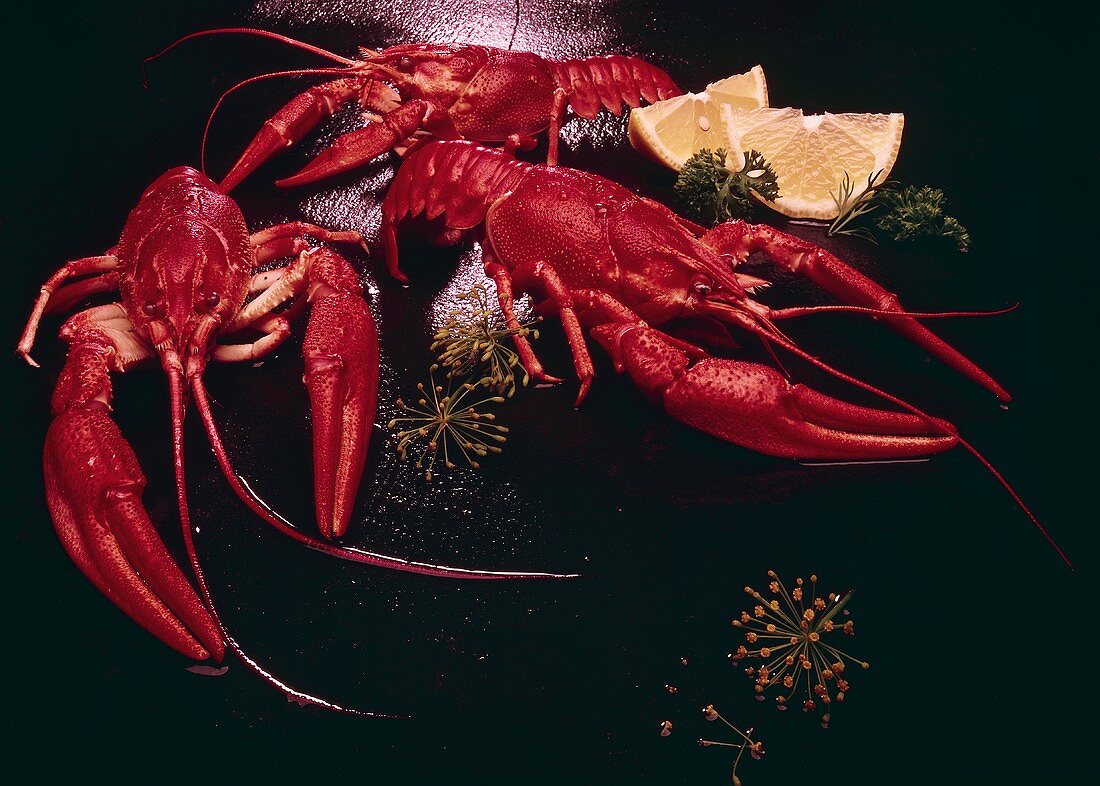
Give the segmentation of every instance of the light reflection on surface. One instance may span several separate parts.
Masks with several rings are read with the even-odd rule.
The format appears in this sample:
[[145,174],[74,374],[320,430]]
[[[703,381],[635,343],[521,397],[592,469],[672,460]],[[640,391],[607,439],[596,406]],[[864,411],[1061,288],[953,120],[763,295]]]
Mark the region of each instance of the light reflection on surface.
[[611,149],[622,145],[622,140],[626,139],[629,113],[625,111],[618,117],[603,111],[594,119],[588,120],[575,115],[570,108],[567,117],[560,130],[560,139],[564,148],[572,152],[585,145],[598,149]]
[[321,226],[357,231],[371,244],[378,242],[381,217],[381,204],[385,188],[392,179],[394,171],[392,166],[386,165],[372,170],[368,176],[350,185],[345,184],[327,189],[321,184],[321,190],[307,194],[299,204],[299,208],[310,221]]
[[383,47],[403,43],[476,43],[508,49],[534,52],[543,56],[559,58],[606,54],[619,29],[609,13],[614,3],[609,0],[563,0],[547,8],[522,7],[516,0],[470,0],[464,3],[442,2],[426,3],[413,0],[262,0],[253,7],[257,21],[267,20],[294,27],[306,27],[320,23],[339,23],[353,28],[364,26],[364,19],[387,31],[382,40],[360,41],[362,46]]

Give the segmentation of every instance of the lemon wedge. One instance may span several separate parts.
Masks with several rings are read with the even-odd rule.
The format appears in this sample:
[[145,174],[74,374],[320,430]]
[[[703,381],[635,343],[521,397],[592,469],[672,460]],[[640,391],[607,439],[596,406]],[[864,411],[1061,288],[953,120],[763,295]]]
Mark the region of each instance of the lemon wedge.
[[730,144],[722,113],[724,106],[744,110],[768,106],[767,86],[762,66],[756,65],[748,71],[710,84],[701,93],[689,93],[631,110],[628,125],[629,140],[636,150],[677,171],[691,155],[703,148],[728,148]]
[[874,182],[884,182],[895,164],[900,147],[905,116],[901,113],[881,114],[857,113],[806,115],[798,108],[768,108],[742,109],[731,104],[722,107],[722,124],[729,137],[721,146],[727,147],[734,170],[743,166],[743,151],[758,150],[771,165],[778,178],[780,197],[770,207],[789,217],[830,220],[840,213],[835,200],[846,174],[858,195],[871,176],[878,174]]

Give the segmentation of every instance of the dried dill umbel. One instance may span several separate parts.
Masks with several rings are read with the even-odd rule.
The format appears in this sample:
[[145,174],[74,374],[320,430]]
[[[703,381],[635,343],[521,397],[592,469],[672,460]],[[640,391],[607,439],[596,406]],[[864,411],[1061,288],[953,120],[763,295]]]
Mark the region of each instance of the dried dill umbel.
[[728,657],[736,664],[745,659],[762,661],[757,665],[745,667],[745,673],[754,683],[754,689],[760,699],[772,688],[777,689],[776,706],[784,710],[797,692],[804,691],[803,710],[810,713],[822,705],[821,726],[828,727],[833,702],[843,702],[850,688],[846,675],[847,666],[855,664],[865,670],[869,664],[850,655],[831,643],[838,633],[854,636],[854,622],[849,619],[839,622],[835,618],[847,614],[846,606],[854,593],[817,595],[817,575],[810,575],[808,588],[803,578],[796,578],[794,587],[789,591],[774,571],[768,571],[770,598],[749,587],[744,590],[757,602],[751,611],[744,611],[730,623],[733,627],[744,630],[747,645],[741,645]]
[[513,396],[517,387],[517,373],[522,386],[528,385],[529,377],[513,347],[515,337],[538,339],[538,331],[533,327],[540,319],[521,324],[516,328],[508,328],[495,306],[495,298],[489,293],[485,284],[477,284],[470,290],[458,295],[457,299],[466,303],[466,308],[459,307],[449,314],[445,323],[435,334],[431,350],[438,353],[438,361],[452,378],[466,374],[482,374],[480,382],[493,391],[507,397]]
[[479,460],[492,453],[500,453],[508,431],[507,427],[497,424],[495,414],[484,410],[487,405],[502,403],[506,399],[498,394],[486,395],[490,380],[486,376],[476,382],[460,381],[447,375],[445,387],[436,383],[434,375],[440,366],[434,364],[429,370],[429,384],[421,382],[416,386],[421,395],[413,405],[398,398],[397,405],[403,414],[392,419],[386,427],[392,430],[398,426],[396,450],[403,461],[412,452],[417,455],[416,468],[423,471],[425,480],[432,480],[437,460],[448,469],[454,469],[460,459],[473,468],[480,468]]
[[[416,466],[430,482],[440,461],[445,469],[453,469],[462,461],[474,469],[480,468],[480,459],[502,450],[509,429],[497,423],[495,414],[487,410],[514,395],[518,384],[528,385],[529,376],[512,345],[516,339],[537,339],[536,320],[508,328],[486,283],[481,283],[458,295],[459,305],[448,315],[445,324],[435,333],[430,349],[437,354],[438,362],[429,368],[429,382],[417,384],[419,395],[414,405],[399,398],[396,403],[401,414],[389,421],[388,429],[401,428],[396,434],[396,450],[403,461],[411,454],[416,456]],[[437,383],[434,373],[442,370],[446,385]]]

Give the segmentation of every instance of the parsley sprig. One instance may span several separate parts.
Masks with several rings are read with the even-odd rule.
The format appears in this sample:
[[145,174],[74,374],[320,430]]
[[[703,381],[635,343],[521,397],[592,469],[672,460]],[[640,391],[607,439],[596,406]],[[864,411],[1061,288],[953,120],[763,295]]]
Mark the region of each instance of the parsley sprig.
[[954,241],[959,251],[967,251],[970,244],[970,237],[965,227],[955,218],[944,213],[946,198],[942,190],[928,186],[910,186],[882,191],[879,195],[879,200],[887,212],[874,218],[875,226],[899,242],[926,237],[945,237]]
[[970,244],[969,232],[957,219],[944,213],[947,198],[942,190],[928,186],[901,186],[893,180],[878,181],[882,174],[880,170],[870,175],[864,188],[857,194],[849,174],[845,171],[843,180],[833,199],[840,211],[826,232],[828,236],[849,235],[877,243],[877,237],[867,225],[852,225],[859,219],[877,212],[872,222],[878,230],[897,242],[912,241],[920,238],[941,237],[953,240],[959,251],[967,251]]
[[772,167],[757,150],[745,152],[745,163],[738,172],[726,167],[727,151],[721,148],[714,150],[704,148],[691,156],[681,168],[674,187],[675,196],[680,206],[688,217],[708,226],[736,218],[747,218],[752,215],[754,206],[753,191],[766,201],[773,202],[779,198],[778,180]]

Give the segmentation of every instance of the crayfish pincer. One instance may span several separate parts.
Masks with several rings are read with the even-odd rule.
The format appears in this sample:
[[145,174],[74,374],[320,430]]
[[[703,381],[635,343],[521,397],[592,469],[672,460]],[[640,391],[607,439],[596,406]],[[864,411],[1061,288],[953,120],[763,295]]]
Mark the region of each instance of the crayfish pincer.
[[[238,205],[204,174],[185,165],[166,172],[146,190],[126,221],[118,244],[103,254],[66,262],[42,287],[16,350],[28,362],[42,315],[72,307],[93,293],[119,292],[119,301],[82,310],[66,320],[59,334],[70,348],[51,400],[54,419],[47,434],[43,461],[47,502],[62,545],[80,570],[105,596],[164,643],[193,659],[222,658],[227,644],[237,649],[220,624],[196,554],[189,518],[184,470],[183,425],[187,398],[193,398],[222,473],[234,492],[254,511],[285,534],[319,551],[355,562],[434,576],[479,579],[553,577],[557,574],[479,571],[422,563],[337,546],[328,540],[346,532],[363,469],[376,406],[378,351],[375,326],[356,273],[344,256],[311,241],[362,244],[358,233],[330,231],[300,222],[277,225],[250,235]],[[208,362],[254,361],[272,352],[288,338],[296,303],[311,309],[302,347],[314,429],[315,497],[321,540],[302,534],[254,498],[233,470],[215,423],[202,374]],[[156,359],[169,380],[176,486],[183,539],[199,589],[197,593],[168,553],[140,498],[146,482],[133,451],[109,415],[112,402],[111,372],[121,373]],[[283,257],[290,260],[282,267],[268,268]],[[269,678],[247,658],[249,667]],[[290,310],[276,310],[291,300]]]
[[[583,171],[524,163],[496,150],[461,141],[433,141],[410,152],[396,174],[383,203],[381,233],[390,274],[405,282],[398,263],[397,227],[407,219],[424,217],[437,240],[454,243],[465,237],[482,242],[485,274],[493,279],[508,328],[519,328],[512,297],[521,292],[531,295],[537,313],[559,316],[580,384],[576,405],[584,399],[596,373],[586,343],[586,332],[609,352],[618,370],[627,372],[648,397],[679,421],[756,452],[786,458],[836,460],[894,459],[930,455],[961,445],[975,455],[1051,540],[1004,478],[949,424],[874,386],[835,369],[799,347],[778,327],[782,320],[835,309],[875,316],[934,356],[1006,401],[1009,394],[985,371],[918,322],[917,317],[936,316],[905,311],[896,296],[819,246],[766,225],[732,221],[707,230],[611,181]],[[890,403],[902,411],[857,406],[792,382],[770,366],[712,355],[701,343],[729,348],[732,329],[744,331]],[[770,283],[738,268],[758,251],[787,273],[804,277],[846,305],[774,309],[752,298],[753,288]],[[538,380],[561,381],[546,372],[520,330],[512,337],[527,373]]]

